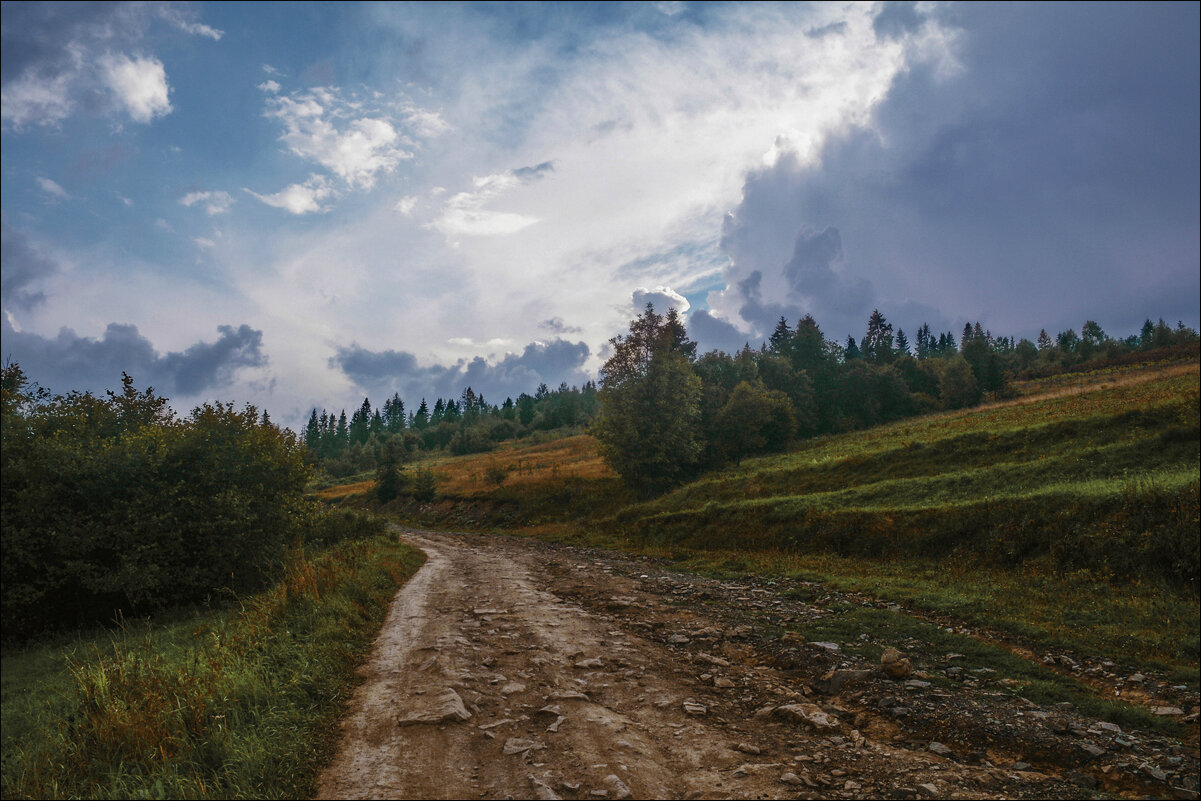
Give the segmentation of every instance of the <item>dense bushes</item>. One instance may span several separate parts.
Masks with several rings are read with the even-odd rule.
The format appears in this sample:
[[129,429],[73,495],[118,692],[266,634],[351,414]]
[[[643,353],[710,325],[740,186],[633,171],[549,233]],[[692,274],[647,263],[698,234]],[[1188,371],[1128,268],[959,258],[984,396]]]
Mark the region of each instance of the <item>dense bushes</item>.
[[225,591],[240,593],[260,588],[281,569],[288,546],[307,534],[327,538],[302,494],[311,472],[293,435],[260,418],[253,406],[238,409],[226,404],[205,404],[180,420],[151,389],[138,393],[127,375],[122,393],[100,398],[85,392],[53,397],[30,386],[16,364],[3,372],[3,588],[3,627],[6,636],[20,636],[42,628],[107,620],[118,610],[138,612],[198,601]]

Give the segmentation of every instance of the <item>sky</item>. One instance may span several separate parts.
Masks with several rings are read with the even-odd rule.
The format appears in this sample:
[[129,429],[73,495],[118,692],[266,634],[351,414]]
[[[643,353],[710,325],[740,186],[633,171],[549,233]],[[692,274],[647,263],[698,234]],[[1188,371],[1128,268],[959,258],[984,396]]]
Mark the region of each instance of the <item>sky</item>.
[[1,60],[2,357],[52,391],[119,389],[122,371],[167,396],[181,413],[206,400],[250,402],[297,428],[313,407],[338,410],[400,394],[409,407],[472,388],[493,403],[537,388],[595,380],[614,338],[647,303],[678,309],[702,351],[757,346],[778,322],[812,314],[829,339],[861,338],[873,308],[912,336],[921,324],[956,332],[975,320],[998,336],[1034,338],[1095,321],[1114,337],[1135,334],[1146,317],[1198,327],[1201,311],[1199,4],[660,3],[622,4],[3,3]]

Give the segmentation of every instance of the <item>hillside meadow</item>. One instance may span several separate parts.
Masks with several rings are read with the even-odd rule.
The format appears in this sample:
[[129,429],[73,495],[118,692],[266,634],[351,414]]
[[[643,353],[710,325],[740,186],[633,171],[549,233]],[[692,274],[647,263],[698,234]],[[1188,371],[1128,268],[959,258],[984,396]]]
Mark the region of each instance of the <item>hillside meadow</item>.
[[[662,556],[705,571],[789,575],[830,582],[1010,633],[1032,643],[1148,659],[1183,668],[1197,665],[1199,510],[1198,363],[1190,361],[1121,367],[1019,383],[1017,397],[971,409],[919,417],[878,428],[805,440],[782,455],[755,458],[699,478],[651,500],[639,500],[607,469],[588,435],[536,442],[511,442],[491,453],[417,462],[439,477],[439,500],[421,505],[403,497],[385,507],[393,515],[424,525],[497,529],[571,542],[598,544]],[[371,479],[361,479],[317,492],[334,503],[370,502]]]

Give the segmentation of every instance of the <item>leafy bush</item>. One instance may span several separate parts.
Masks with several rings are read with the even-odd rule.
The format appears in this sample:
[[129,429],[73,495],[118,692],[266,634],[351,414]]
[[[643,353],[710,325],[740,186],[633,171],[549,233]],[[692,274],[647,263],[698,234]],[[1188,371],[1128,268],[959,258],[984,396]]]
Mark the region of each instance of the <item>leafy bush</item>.
[[261,420],[254,406],[237,409],[231,404],[205,404],[180,420],[151,388],[140,394],[125,375],[123,393],[100,398],[87,393],[52,397],[31,388],[16,364],[4,369],[2,482],[3,624],[6,636],[21,636],[42,628],[109,620],[117,610],[140,612],[204,600],[218,590],[245,592],[257,589],[280,572],[287,548],[303,530],[310,509],[301,497],[311,472],[292,433]]

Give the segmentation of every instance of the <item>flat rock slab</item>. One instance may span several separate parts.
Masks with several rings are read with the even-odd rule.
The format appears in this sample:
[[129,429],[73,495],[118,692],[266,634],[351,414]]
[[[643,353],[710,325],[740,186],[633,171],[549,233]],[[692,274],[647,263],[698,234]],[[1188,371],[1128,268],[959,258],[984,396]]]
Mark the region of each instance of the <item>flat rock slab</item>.
[[422,701],[397,719],[397,725],[402,726],[449,722],[459,722],[468,720],[472,717],[471,713],[467,710],[461,698],[454,689],[448,687],[434,697],[424,697]]

